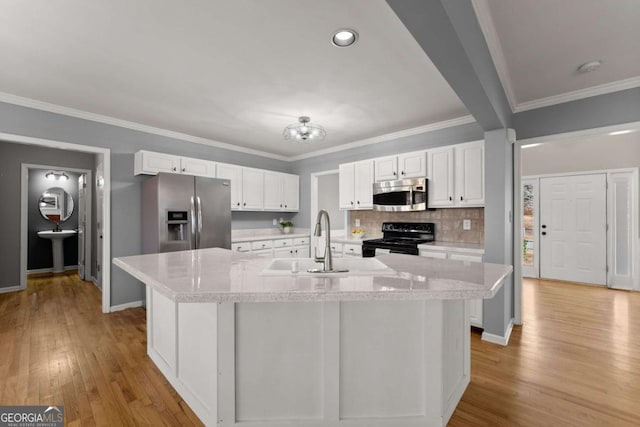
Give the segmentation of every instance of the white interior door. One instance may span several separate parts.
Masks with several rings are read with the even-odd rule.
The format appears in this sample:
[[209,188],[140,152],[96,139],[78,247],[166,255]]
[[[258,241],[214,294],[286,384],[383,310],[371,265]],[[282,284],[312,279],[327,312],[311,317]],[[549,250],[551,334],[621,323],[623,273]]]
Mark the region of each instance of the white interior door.
[[545,278],[602,285],[606,285],[606,174],[601,174],[570,176],[544,178],[540,180],[540,277]]
[[78,239],[78,274],[81,280],[85,280],[87,279],[85,251],[86,252],[85,244],[86,228],[87,224],[86,217],[86,175],[83,174],[78,177],[78,229],[77,233]]
[[523,245],[522,246],[523,256],[522,273],[523,277],[539,278],[539,214],[539,191],[538,178],[532,179],[523,179],[521,182],[521,198],[523,215],[521,232]]
[[102,288],[102,279],[103,275],[102,271],[103,247],[103,241],[104,219],[103,211],[105,199],[104,190],[104,165],[102,156],[97,156],[96,173],[96,207],[96,228],[95,235],[97,239],[96,244],[96,273],[95,280],[98,287]]

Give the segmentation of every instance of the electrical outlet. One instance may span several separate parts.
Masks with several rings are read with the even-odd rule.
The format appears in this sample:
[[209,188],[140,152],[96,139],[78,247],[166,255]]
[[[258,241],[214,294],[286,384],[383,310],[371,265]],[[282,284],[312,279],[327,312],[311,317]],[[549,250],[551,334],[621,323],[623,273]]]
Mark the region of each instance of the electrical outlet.
[[464,219],[463,222],[463,230],[471,230],[471,221],[468,219]]
[[273,226],[277,226],[278,224],[277,218],[274,218],[272,224]]
[[360,227],[361,223],[360,225],[360,219],[355,219],[355,227]]

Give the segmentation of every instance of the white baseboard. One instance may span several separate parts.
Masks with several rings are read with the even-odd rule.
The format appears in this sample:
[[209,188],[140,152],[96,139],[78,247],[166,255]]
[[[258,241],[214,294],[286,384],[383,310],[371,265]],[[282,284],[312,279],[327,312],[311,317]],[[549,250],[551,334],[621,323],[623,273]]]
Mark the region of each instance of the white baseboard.
[[514,324],[513,318],[511,319],[508,326],[506,331],[505,336],[502,336],[488,333],[485,331],[483,331],[481,338],[484,341],[490,342],[498,345],[507,346],[509,341],[510,337]]
[[5,293],[17,291],[22,290],[20,286],[18,285],[15,286],[5,287],[0,288],[0,293]]
[[[32,274],[49,273],[53,273],[53,268],[51,267],[52,268],[47,268],[35,269],[27,270],[27,274]],[[71,266],[66,266],[64,267],[64,271],[77,270],[79,266],[75,265],[69,265]]]
[[135,308],[144,306],[144,302],[141,300],[137,301],[118,305],[110,307],[110,312],[114,312],[123,310],[131,308]]

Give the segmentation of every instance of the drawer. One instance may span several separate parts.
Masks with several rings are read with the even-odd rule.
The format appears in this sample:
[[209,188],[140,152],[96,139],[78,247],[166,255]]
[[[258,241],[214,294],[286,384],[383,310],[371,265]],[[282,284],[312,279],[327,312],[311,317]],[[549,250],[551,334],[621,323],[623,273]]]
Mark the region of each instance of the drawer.
[[332,252],[337,252],[342,253],[343,249],[343,244],[339,243],[331,243],[331,248]]
[[449,259],[454,260],[468,261],[475,262],[482,262],[482,256],[478,255],[465,254],[457,253],[450,253],[449,255]]
[[276,248],[293,246],[293,239],[278,239],[273,241],[273,247]]
[[419,253],[420,256],[439,259],[446,259],[447,257],[447,253],[442,251],[430,251],[420,250]]
[[251,246],[252,250],[260,250],[269,249],[273,247],[273,241],[271,240],[264,240],[260,241],[257,241],[251,242]]
[[361,256],[362,254],[362,246],[358,245],[344,244],[343,249],[344,247],[344,254],[346,255]]
[[293,245],[300,246],[304,245],[308,245],[310,242],[310,238],[308,237],[303,237],[299,238],[294,238],[293,241]]
[[273,254],[273,253],[271,249],[268,249],[264,250],[255,250],[251,253],[257,256],[268,258],[271,258]]
[[233,251],[244,252],[250,252],[251,248],[251,243],[249,242],[244,242],[242,243],[232,243],[231,248]]

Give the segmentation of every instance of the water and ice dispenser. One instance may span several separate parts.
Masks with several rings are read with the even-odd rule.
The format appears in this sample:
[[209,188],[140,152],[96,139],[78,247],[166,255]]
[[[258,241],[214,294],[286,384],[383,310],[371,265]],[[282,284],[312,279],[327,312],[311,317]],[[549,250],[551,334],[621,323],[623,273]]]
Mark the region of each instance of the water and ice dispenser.
[[181,241],[188,240],[188,235],[189,231],[188,228],[189,224],[188,211],[167,211],[167,236],[169,241]]

